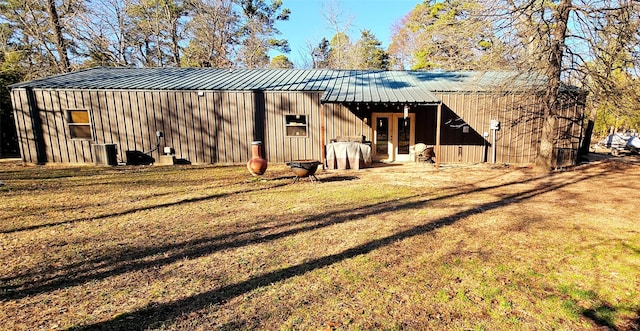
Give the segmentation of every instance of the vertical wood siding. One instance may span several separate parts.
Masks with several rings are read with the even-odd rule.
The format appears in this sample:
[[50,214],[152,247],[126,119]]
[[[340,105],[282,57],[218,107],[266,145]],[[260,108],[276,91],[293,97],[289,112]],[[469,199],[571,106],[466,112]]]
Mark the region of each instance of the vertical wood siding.
[[[237,164],[247,162],[251,156],[251,141],[262,139],[266,158],[272,162],[284,162],[294,159],[320,159],[322,150],[320,132],[323,107],[320,103],[321,94],[317,92],[255,92],[245,91],[205,92],[200,96],[197,91],[60,90],[38,90],[16,89],[11,92],[23,160],[30,163],[49,162],[76,163],[90,163],[94,161],[91,144],[117,143],[118,160],[126,163],[126,151],[149,152],[153,158],[158,158],[165,146],[174,148],[177,158],[196,164],[205,163]],[[71,139],[65,115],[67,109],[85,109],[89,111],[94,140]],[[355,134],[357,118],[344,107],[331,105],[331,110],[339,114],[340,118],[327,120],[328,125],[338,125],[334,134]],[[285,114],[299,114],[307,116],[308,136],[291,138],[285,137]],[[157,147],[156,131],[162,131],[164,135]]]
[[[444,105],[451,110],[455,117],[462,119],[458,123],[470,125],[470,133],[466,134],[460,130],[443,124],[443,143],[442,152],[443,162],[452,162],[475,163],[491,160],[491,155],[495,147],[496,163],[531,163],[535,161],[535,155],[537,147],[537,134],[541,128],[540,113],[540,103],[525,97],[512,94],[493,94],[462,93],[458,94],[445,94],[441,96]],[[459,141],[471,135],[477,137],[483,144],[448,143],[455,140],[455,136],[462,137]],[[493,133],[490,129],[490,120],[496,120],[500,122],[500,129],[496,133],[496,146],[491,146]],[[483,132],[488,132],[489,136],[485,138]],[[442,121],[447,121],[446,116]]]
[[[443,124],[441,155],[443,162],[456,163],[454,162],[473,163],[483,162],[485,157],[485,148],[483,144],[473,143],[469,144],[464,142],[465,137],[474,136],[484,140],[483,133],[487,131],[490,135],[486,139],[486,143],[490,145],[492,141],[490,126],[490,120],[499,120],[501,125],[496,137],[496,146],[489,146],[486,150],[487,161],[491,161],[492,148],[496,149],[496,163],[526,164],[535,162],[542,125],[542,103],[538,97],[528,95],[514,94],[456,93],[452,94],[442,93],[437,96],[442,100],[444,109],[450,109],[447,117],[443,116],[443,123],[451,119],[459,118],[470,126],[471,132],[465,135],[462,131]],[[581,129],[581,115],[584,107],[574,99],[566,99],[559,111],[559,118],[557,147],[577,149],[579,144]]]
[[[264,95],[266,111],[264,122],[264,143],[266,159],[270,161],[283,162],[294,160],[314,159],[320,161],[322,146],[320,132],[323,107],[320,103],[320,93],[304,92],[266,92]],[[307,135],[303,137],[286,137],[286,115],[306,115],[307,127]]]
[[38,159],[34,159],[31,152],[35,150],[35,141],[33,137],[29,137],[29,130],[32,130],[29,111],[30,107],[27,100],[27,94],[26,90],[14,90],[11,94],[12,103],[14,111],[14,120],[16,124],[16,130],[20,148],[20,152],[24,161],[31,163],[36,163]]
[[[91,144],[117,143],[119,161],[126,162],[126,151],[141,151],[158,158],[165,146],[174,148],[177,158],[196,164],[207,163],[235,164],[246,163],[251,156],[250,145],[253,140],[263,140],[264,157],[270,162],[284,162],[300,159],[321,159],[323,147],[322,127],[325,131],[324,143],[338,136],[365,136],[371,140],[372,128],[364,121],[374,109],[354,110],[340,104],[320,104],[321,92],[204,91],[201,96],[197,91],[163,91],[14,89],[11,94],[22,155],[26,162],[90,163],[94,161]],[[454,93],[441,93],[437,96],[443,101],[443,123],[452,120],[451,125],[443,125],[441,157],[442,162],[478,163],[491,160],[491,148],[496,148],[497,163],[534,163],[541,129],[541,103],[534,97],[514,94]],[[581,133],[580,115],[583,106],[567,99],[561,110],[558,128],[558,147],[577,149]],[[94,140],[71,139],[64,113],[69,109],[85,109],[89,111]],[[417,114],[416,141],[435,144],[435,106],[419,106],[414,110]],[[285,115],[305,114],[307,121],[307,137],[286,137]],[[491,136],[485,140],[482,133],[489,132],[490,120],[500,120],[501,126],[495,146],[490,146]],[[465,134],[457,124],[469,124],[470,132]],[[155,131],[162,131],[165,136],[158,142]]]

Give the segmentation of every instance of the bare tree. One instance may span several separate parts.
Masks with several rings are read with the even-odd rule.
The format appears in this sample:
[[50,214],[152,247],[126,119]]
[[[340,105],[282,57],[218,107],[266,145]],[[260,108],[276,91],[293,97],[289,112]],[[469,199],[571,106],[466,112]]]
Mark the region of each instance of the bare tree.
[[70,63],[68,57],[66,44],[64,39],[62,30],[63,30],[60,20],[58,16],[58,9],[57,11],[55,0],[47,0],[47,5],[46,9],[49,15],[50,28],[53,34],[56,48],[58,53],[59,61],[58,61],[60,72],[68,72],[70,67]]
[[347,32],[352,28],[353,16],[346,16],[340,9],[339,1],[335,0],[331,0],[323,7],[322,15],[328,28],[332,32],[332,36],[330,39],[330,46],[328,67],[335,69],[349,69],[352,62],[350,50],[351,50],[351,42]]
[[187,34],[189,43],[184,52],[183,63],[186,66],[213,67],[225,68],[233,66],[234,47],[237,46],[240,26],[239,15],[233,11],[233,1],[229,0],[199,0],[194,3],[194,13],[191,20],[187,25]]
[[0,3],[0,14],[3,20],[9,24],[16,33],[11,41],[21,45],[21,49],[25,52],[28,65],[32,69],[26,78],[40,77],[53,73],[63,73],[70,70],[71,64],[69,53],[74,51],[76,46],[71,39],[73,28],[75,24],[76,17],[84,12],[84,6],[82,0],[69,0],[59,5],[53,0],[49,0],[45,2],[33,0],[25,0],[23,1],[7,1]]
[[181,48],[180,42],[183,40],[184,26],[183,18],[188,14],[189,2],[178,0],[127,0],[126,7],[126,12],[131,23],[131,29],[127,29],[127,39],[131,42],[139,61],[146,66],[180,66]]
[[615,67],[624,63],[627,72],[631,74],[630,67],[637,67],[637,57],[627,56],[638,50],[637,16],[639,12],[637,2],[630,0],[570,0],[550,1],[504,0],[486,2],[491,14],[488,18],[492,20],[497,28],[497,34],[508,47],[507,52],[513,65],[520,70],[542,75],[547,78],[547,87],[543,96],[544,103],[543,128],[537,159],[537,167],[544,169],[551,169],[554,163],[555,151],[555,131],[558,120],[558,110],[561,106],[561,93],[566,92],[570,84],[592,91],[595,86],[603,87],[609,82],[611,74]]
[[127,36],[132,25],[130,19],[125,10],[126,6],[125,0],[93,0],[87,4],[87,13],[79,17],[75,32],[75,37],[79,46],[78,53],[85,58],[84,66],[127,66],[136,64],[132,54],[133,48]]

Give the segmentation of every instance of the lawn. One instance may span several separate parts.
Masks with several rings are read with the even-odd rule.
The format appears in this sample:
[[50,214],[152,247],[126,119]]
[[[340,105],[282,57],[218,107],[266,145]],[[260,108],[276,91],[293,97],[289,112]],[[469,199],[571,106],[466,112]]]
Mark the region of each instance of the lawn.
[[438,173],[430,166],[410,164],[372,168],[356,171],[319,171],[320,183],[293,182],[292,173],[284,165],[271,165],[263,177],[251,177],[245,167],[199,166],[98,168],[94,167],[25,166],[0,161],[0,287],[0,330],[60,329],[84,330],[171,329],[200,330],[413,330],[417,329],[484,330],[585,330],[596,329],[637,330],[640,326],[640,157],[628,156],[606,159],[545,175],[525,167],[480,165],[468,166],[444,165]]

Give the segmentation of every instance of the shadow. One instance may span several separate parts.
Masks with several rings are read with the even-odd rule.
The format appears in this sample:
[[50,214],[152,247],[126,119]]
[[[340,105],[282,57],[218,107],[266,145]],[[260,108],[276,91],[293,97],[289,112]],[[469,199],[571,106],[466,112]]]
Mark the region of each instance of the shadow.
[[178,165],[189,165],[193,164],[188,160],[183,158],[179,158],[175,159],[175,164]]
[[130,209],[120,212],[100,215],[84,218],[75,219],[52,223],[42,224],[7,230],[0,231],[0,234],[6,234],[34,230],[67,224],[71,224],[79,222],[92,221],[113,217],[121,216],[147,210],[157,209],[184,204],[189,203],[211,200],[239,194],[262,191],[267,190],[286,185],[287,184],[282,183],[263,188],[244,190],[217,194],[201,197],[184,199],[175,202],[160,204],[156,205]]
[[[38,164],[43,164],[47,162],[46,146],[45,144],[43,126],[42,120],[40,114],[41,111],[38,106],[32,87],[25,88],[27,96],[27,102],[29,109],[29,116],[30,116],[33,139],[35,146],[34,151],[36,155],[35,161],[32,157],[31,161],[34,161]],[[29,148],[25,146],[23,149]],[[27,139],[31,138],[27,136]]]
[[586,309],[582,311],[582,315],[593,321],[593,322],[599,326],[605,326],[613,330],[618,330],[615,325],[614,321],[616,313],[616,309],[608,304],[602,304],[598,306],[590,309]]
[[[300,220],[282,223],[275,226],[268,226],[211,237],[196,239],[160,247],[150,247],[139,249],[124,250],[112,255],[84,261],[58,268],[34,271],[30,274],[24,273],[15,277],[0,279],[5,282],[9,282],[23,278],[38,278],[38,281],[29,281],[27,286],[1,286],[0,291],[5,293],[1,297],[7,299],[18,299],[29,295],[36,294],[71,286],[124,273],[172,263],[187,258],[195,258],[207,255],[217,251],[240,247],[251,244],[266,242],[297,234],[351,221],[374,214],[406,208],[414,208],[410,206],[405,207],[396,205],[395,200],[390,202],[367,205],[357,208],[349,208],[337,211],[329,211]],[[274,233],[274,230],[298,225],[304,225],[296,228]],[[42,277],[43,274],[54,274],[64,272],[62,276]],[[261,237],[255,235],[263,231],[269,233]],[[149,262],[148,257],[163,256]],[[96,269],[103,270],[95,273]]]
[[364,168],[365,170],[369,168],[391,168],[400,166],[404,166],[406,164],[399,162],[389,162],[373,161],[369,167],[368,168]]
[[[168,323],[183,315],[214,305],[224,303],[229,300],[262,287],[332,265],[339,262],[365,254],[403,240],[428,233],[444,226],[451,225],[462,219],[506,206],[522,202],[543,194],[583,181],[599,176],[602,172],[592,174],[582,174],[566,179],[556,179],[554,174],[540,176],[522,181],[515,181],[489,187],[482,187],[462,192],[458,191],[453,193],[432,199],[411,198],[366,206],[355,210],[345,209],[340,212],[331,211],[301,222],[320,221],[316,224],[306,224],[304,227],[275,234],[269,234],[257,239],[253,238],[250,243],[267,241],[339,223],[348,222],[381,213],[402,209],[424,208],[429,203],[475,192],[480,192],[507,185],[516,185],[531,181],[544,180],[534,187],[520,192],[503,196],[501,200],[472,207],[427,223],[421,224],[405,230],[349,248],[338,253],[325,256],[309,261],[256,276],[238,283],[228,285],[181,299],[163,303],[152,303],[145,307],[131,312],[121,314],[110,320],[89,325],[70,328],[70,330],[133,330],[146,329],[159,323]],[[241,242],[227,243],[224,247],[237,247],[245,243]],[[204,255],[209,252],[195,251],[199,255]],[[157,262],[145,262],[152,265],[157,266]]]
[[638,248],[626,243],[623,243],[622,246],[629,250],[633,253],[639,255],[640,255],[640,248]]
[[349,181],[358,180],[361,178],[354,176],[348,176],[336,175],[338,176],[323,177],[319,179],[319,181],[324,183],[333,182],[338,182]]

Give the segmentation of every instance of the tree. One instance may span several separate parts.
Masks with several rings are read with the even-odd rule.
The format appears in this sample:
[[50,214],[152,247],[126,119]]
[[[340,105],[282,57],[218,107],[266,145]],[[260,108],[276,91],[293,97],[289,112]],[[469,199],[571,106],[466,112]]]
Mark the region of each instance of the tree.
[[10,42],[20,45],[22,51],[26,53],[24,60],[32,70],[26,78],[32,78],[39,77],[54,73],[61,73],[68,72],[71,68],[69,53],[75,52],[76,46],[72,39],[76,18],[84,13],[84,4],[82,0],[69,0],[59,4],[53,0],[42,1],[34,0],[2,0],[0,4],[0,14],[3,20],[15,31]]
[[354,51],[355,55],[354,62],[352,67],[356,69],[380,69],[387,70],[389,67],[389,54],[381,47],[381,43],[370,30],[363,30],[361,33],[361,37],[354,46]]
[[350,53],[352,46],[350,39],[345,33],[339,32],[334,35],[329,43],[330,47],[329,52],[329,67],[333,69],[351,69],[351,59],[352,53]]
[[637,2],[625,0],[615,1],[579,0],[541,1],[515,0],[485,1],[498,30],[496,35],[500,37],[512,56],[510,60],[520,70],[542,75],[547,78],[547,87],[543,96],[543,125],[536,166],[542,169],[552,169],[555,159],[555,132],[562,101],[561,94],[565,91],[568,84],[576,85],[588,91],[597,85],[607,90],[613,91],[615,84],[608,84],[611,80],[611,75],[617,65],[624,64],[625,71],[631,74],[630,67],[638,68],[638,58],[626,56],[637,52],[638,42],[637,22],[640,6]]
[[93,0],[86,4],[87,10],[86,14],[78,17],[79,24],[75,28],[78,47],[78,55],[84,58],[83,67],[104,66],[127,66],[137,64],[133,55],[133,44],[128,37],[130,29],[133,25],[130,18],[126,13],[126,0]]
[[[350,69],[351,63],[351,58],[352,54],[350,52],[352,47],[350,39],[347,33],[351,29],[352,25],[353,17],[348,16],[346,17],[340,9],[341,6],[337,0],[332,0],[323,8],[322,15],[324,17],[327,27],[333,34],[328,43],[328,53],[326,53],[326,62],[327,68],[338,69]],[[321,50],[326,51],[327,47]],[[326,44],[320,46],[325,47]]]
[[54,38],[54,42],[58,55],[59,59],[58,64],[59,64],[60,72],[64,73],[69,71],[70,66],[70,62],[68,56],[68,50],[63,35],[63,27],[58,15],[58,9],[57,11],[55,0],[47,0],[47,4],[46,9],[49,15],[50,29],[52,30]]
[[588,79],[585,87],[590,93],[588,104],[591,110],[590,115],[590,120],[596,120],[596,132],[602,136],[612,129],[631,129],[640,130],[640,83],[638,75],[638,57],[640,20],[638,14],[639,7],[630,2],[616,9],[612,7],[608,13],[591,22],[596,29],[591,39],[594,46],[593,56],[594,60],[590,61],[581,72]]
[[493,59],[501,58],[492,56],[492,50],[496,48],[497,42],[493,36],[492,26],[490,21],[484,19],[478,14],[484,8],[475,1],[459,0],[446,0],[444,1],[427,1],[417,5],[409,14],[394,25],[392,41],[389,50],[394,66],[400,68],[423,69],[442,68],[450,70],[487,68]]
[[184,27],[183,19],[188,13],[190,3],[177,0],[131,0],[126,6],[126,12],[129,17],[132,26],[127,32],[126,37],[135,49],[134,55],[143,65],[159,67],[168,66],[181,66],[180,56],[182,51],[180,43],[183,39]]
[[312,62],[312,66],[314,69],[329,68],[330,42],[325,38],[323,38],[317,47],[313,48],[311,54]]
[[284,55],[278,55],[273,58],[269,66],[271,68],[286,69],[290,69],[294,68],[294,64]]
[[275,27],[276,21],[284,21],[289,20],[290,10],[282,7],[282,0],[272,0],[269,5],[263,0],[240,0],[244,22],[241,31],[241,38],[238,62],[248,68],[258,68],[265,67],[269,62],[268,51],[271,49],[276,49],[284,53],[290,52],[288,41],[284,39],[273,38],[281,32]]
[[239,16],[233,9],[234,2],[231,0],[199,0],[194,2],[194,14],[191,21],[187,25],[187,33],[190,41],[184,52],[183,61],[183,66],[212,67],[225,68],[233,66],[233,55],[240,31],[239,20]]
[[[10,41],[13,37],[14,32],[9,24],[0,24],[0,37],[3,42],[0,51],[0,86],[4,87],[18,82],[22,80],[24,76],[24,70],[21,63],[24,59],[24,54],[18,46]],[[12,110],[11,99],[7,87],[0,89],[0,156],[9,155],[18,155],[19,151],[16,128]]]

